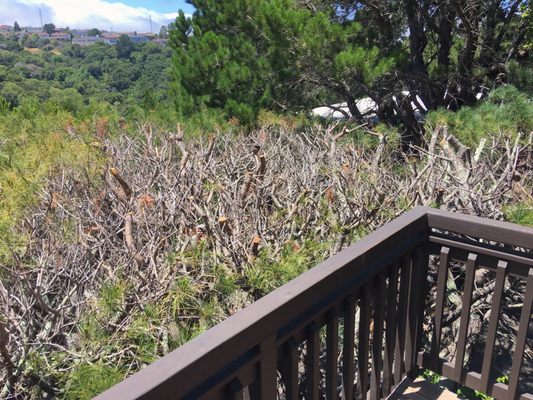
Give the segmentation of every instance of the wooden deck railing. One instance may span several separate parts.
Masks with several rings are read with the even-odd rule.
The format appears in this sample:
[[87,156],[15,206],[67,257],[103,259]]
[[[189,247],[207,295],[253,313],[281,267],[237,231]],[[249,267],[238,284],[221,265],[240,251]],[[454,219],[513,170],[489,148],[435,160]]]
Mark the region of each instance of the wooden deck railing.
[[[416,375],[422,367],[435,371],[452,380],[500,399],[533,400],[533,394],[518,393],[518,379],[533,379],[520,376],[533,300],[533,230],[510,224],[419,207],[407,213],[251,305],[97,397],[101,400],[130,399],[323,399],[382,399],[405,377]],[[527,281],[522,311],[508,384],[496,383],[491,372],[500,305],[507,276]],[[466,371],[464,362],[476,269],[494,270],[496,276],[482,371]],[[440,359],[443,318],[445,308],[448,269],[452,262],[466,265],[462,310],[454,360]],[[427,279],[430,265],[439,266],[436,283],[432,288]],[[428,305],[431,294],[435,300],[434,311]],[[424,334],[428,320],[431,327],[431,335]]]

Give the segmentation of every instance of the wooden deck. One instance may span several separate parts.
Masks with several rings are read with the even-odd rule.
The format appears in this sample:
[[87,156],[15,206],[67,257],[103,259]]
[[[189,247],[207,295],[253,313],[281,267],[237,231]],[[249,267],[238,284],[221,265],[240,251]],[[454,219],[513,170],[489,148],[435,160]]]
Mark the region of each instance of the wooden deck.
[[417,400],[457,400],[458,398],[456,394],[446,389],[430,383],[422,378],[418,378],[413,381],[409,378],[406,378],[394,391],[388,398],[388,400],[404,400],[408,399]]

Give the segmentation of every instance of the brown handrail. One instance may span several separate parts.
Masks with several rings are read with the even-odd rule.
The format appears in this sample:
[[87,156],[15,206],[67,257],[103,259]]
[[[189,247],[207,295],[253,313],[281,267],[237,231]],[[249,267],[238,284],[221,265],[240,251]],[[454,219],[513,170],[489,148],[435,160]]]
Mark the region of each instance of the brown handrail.
[[474,216],[450,212],[431,208],[426,209],[429,227],[477,237],[514,246],[527,248],[533,251],[533,241],[531,236],[533,233],[533,229],[515,224],[501,221],[491,220]]
[[[533,300],[533,229],[499,221],[494,221],[472,216],[451,213],[439,210],[429,209],[427,213],[428,217],[428,226],[432,232],[429,238],[430,255],[439,255],[438,278],[436,290],[437,297],[435,311],[433,337],[430,350],[420,351],[417,362],[421,367],[431,369],[454,381],[474,390],[479,390],[499,400],[533,400],[533,393],[519,393],[519,383]],[[492,375],[493,365],[493,358],[505,283],[511,276],[517,279],[522,279],[526,285],[516,344],[512,357],[512,364],[509,374],[509,384],[497,382]],[[493,295],[481,370],[477,371],[465,371],[464,358],[472,301],[474,275],[478,269],[487,269],[495,272]],[[463,305],[460,316],[459,335],[456,339],[456,354],[453,362],[439,358],[442,323],[448,270],[451,261],[462,263],[466,266],[465,281],[463,295]],[[521,377],[531,382],[533,377]]]
[[[439,339],[434,339],[432,351],[422,350],[421,325],[425,317],[424,300],[428,294],[427,275],[430,254],[441,256],[441,272],[439,276],[440,301],[444,305],[443,284],[449,261],[442,262],[443,247],[450,260],[470,261],[470,276],[479,261],[496,271],[503,258],[517,276],[525,277],[533,263],[532,255],[519,249],[533,246],[533,230],[514,225],[425,208],[417,207],[246,308],[97,397],[101,400],[118,399],[223,399],[242,398],[275,399],[279,385],[284,389],[287,399],[295,399],[302,390],[309,399],[336,398],[337,388],[341,385],[345,396],[350,399],[355,391],[360,399],[365,392],[373,399],[383,398],[407,375],[415,373],[420,366],[438,371],[461,383],[486,386],[487,375],[463,374],[463,364],[458,361],[452,367],[438,357]],[[499,399],[509,399],[516,389],[512,380],[507,389],[500,384],[489,385],[490,392]],[[469,236],[516,246],[518,250],[494,245],[468,241]],[[321,368],[325,368],[325,388],[320,387]],[[434,317],[438,330],[442,321],[442,312]],[[319,354],[326,352],[325,366],[321,366]],[[526,302],[533,292],[528,280]],[[300,361],[305,358],[305,374],[301,374]],[[341,326],[344,333],[341,347],[338,335]],[[518,375],[521,365],[515,364],[512,369]],[[337,365],[338,354],[342,354],[342,365]],[[447,240],[447,248],[438,241]],[[459,351],[465,351],[460,342]]]

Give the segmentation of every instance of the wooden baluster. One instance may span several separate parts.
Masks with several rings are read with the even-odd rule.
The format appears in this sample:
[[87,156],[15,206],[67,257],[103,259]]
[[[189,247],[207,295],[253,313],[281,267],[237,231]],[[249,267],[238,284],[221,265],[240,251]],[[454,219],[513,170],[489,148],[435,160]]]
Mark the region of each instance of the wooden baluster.
[[260,367],[260,400],[275,400],[277,397],[277,358],[276,335],[273,335],[262,341],[259,346],[261,354]]
[[386,339],[383,369],[383,396],[385,397],[390,394],[393,383],[393,369],[394,347],[396,332],[397,316],[397,312],[396,308],[397,304],[398,288],[398,276],[399,270],[398,265],[395,265],[389,269],[388,280],[387,300],[386,323]]
[[533,303],[533,268],[530,268],[528,275],[526,289],[520,320],[519,328],[515,348],[513,355],[513,361],[510,374],[508,388],[508,398],[513,400],[517,398],[517,391],[520,371],[524,357],[523,358],[528,334],[531,311]]
[[354,348],[355,326],[355,297],[353,296],[348,297],[344,303],[344,326],[343,349],[343,400],[353,400],[354,378],[355,373],[354,370]]
[[298,386],[299,382],[299,370],[298,366],[299,362],[298,353],[298,345],[297,341],[293,338],[288,340],[286,347],[287,361],[286,370],[287,374],[285,382],[286,386],[286,392],[287,400],[298,400],[299,388]]
[[473,288],[474,288],[474,281],[476,266],[477,254],[470,253],[467,260],[466,269],[466,276],[464,286],[463,303],[460,320],[460,328],[458,337],[456,354],[454,366],[454,378],[457,382],[464,383],[464,359],[470,318]]
[[499,316],[505,281],[507,265],[507,262],[499,261],[496,274],[496,279],[492,301],[489,326],[485,348],[481,374],[481,392],[487,393],[492,363],[493,354],[496,338]]
[[327,317],[327,330],[326,359],[327,357],[326,365],[326,398],[329,400],[337,400],[337,380],[338,372],[337,374],[338,366],[337,362],[338,344],[338,313],[334,310],[330,310]]
[[228,399],[231,400],[245,400],[245,389],[241,382],[239,378],[235,378],[229,383],[228,388]]
[[385,297],[385,278],[384,274],[380,274],[376,279],[375,303],[374,314],[372,353],[372,360],[370,391],[370,400],[379,400],[381,397],[381,381],[382,363],[383,333]]
[[405,368],[407,373],[411,378],[415,378],[417,373],[417,355],[418,351],[421,346],[425,305],[428,289],[427,275],[428,265],[428,256],[425,245],[421,245],[412,251],[412,262],[411,271],[409,279],[409,298],[406,335],[405,356]]
[[[418,277],[419,271],[414,262],[412,262],[409,277],[409,291],[407,312],[406,329],[405,354],[405,369],[407,374],[412,378],[415,376],[411,376],[414,372],[414,357],[416,342],[416,325],[418,305],[421,300],[420,297],[421,290],[418,284],[419,280]],[[414,252],[411,255],[411,259],[413,258]]]
[[404,358],[405,354],[405,335],[407,314],[408,298],[410,283],[409,281],[411,265],[410,259],[407,255],[402,258],[399,301],[398,308],[398,324],[395,343],[394,383],[398,385],[404,376],[405,368]]
[[319,365],[320,339],[319,334],[321,329],[317,323],[312,323],[308,329],[306,366],[307,380],[307,395],[306,399],[313,400],[318,400],[319,398],[320,370]]
[[360,318],[358,342],[358,358],[359,380],[360,399],[366,400],[368,388],[368,371],[369,343],[370,317],[371,317],[371,296],[372,286],[368,284],[361,289],[360,306]]
[[438,366],[439,356],[441,347],[442,325],[442,319],[444,310],[447,288],[447,282],[449,262],[449,248],[444,246],[441,248],[438,272],[438,276],[436,294],[436,301],[434,323],[434,330],[431,351],[431,364],[433,369],[436,370]]

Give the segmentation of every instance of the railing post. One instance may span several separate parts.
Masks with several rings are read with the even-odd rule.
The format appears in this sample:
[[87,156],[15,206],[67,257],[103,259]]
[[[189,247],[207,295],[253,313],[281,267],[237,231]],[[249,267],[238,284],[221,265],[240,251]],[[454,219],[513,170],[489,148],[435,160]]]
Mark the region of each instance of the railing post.
[[413,364],[417,370],[419,370],[418,359],[418,354],[422,347],[422,343],[424,323],[424,319],[426,300],[429,294],[429,284],[428,280],[429,266],[429,250],[428,241],[426,241],[417,249],[416,256],[416,264],[419,271],[419,279],[418,283],[420,287],[420,296],[418,299],[417,323],[416,330],[416,334],[415,351],[413,355]]
[[520,318],[518,334],[516,339],[515,350],[509,379],[508,390],[508,398],[514,400],[519,397],[517,392],[520,372],[524,357],[523,358],[528,335],[530,318],[533,305],[533,267],[529,269],[529,270],[523,304]]
[[369,282],[367,285],[361,288],[360,305],[359,334],[358,341],[358,354],[357,352],[359,375],[359,399],[366,400],[368,392],[368,385],[369,371],[368,367],[369,349],[369,340],[372,300],[371,293],[374,289],[373,282]]
[[434,370],[438,368],[438,363],[441,346],[442,324],[444,310],[446,298],[447,284],[450,248],[444,246],[441,248],[438,269],[438,277],[436,291],[436,299],[434,323],[433,337],[431,351],[431,365]]
[[320,326],[314,321],[307,329],[306,364],[307,384],[306,391],[307,395],[306,399],[311,400],[319,400],[320,370],[319,360],[320,346]]
[[390,393],[393,385],[393,373],[394,347],[396,335],[397,323],[397,309],[399,268],[397,262],[390,269],[388,273],[387,301],[386,320],[385,324],[386,328],[386,336],[384,352],[383,375],[383,397],[387,397]]
[[493,354],[496,340],[501,304],[504,291],[506,274],[508,263],[500,260],[498,263],[496,275],[496,280],[492,300],[492,304],[490,316],[489,325],[481,373],[481,390],[486,393],[488,389],[489,381],[493,359]]
[[333,309],[329,311],[327,318],[328,319],[327,326],[327,346],[326,355],[327,359],[326,378],[326,398],[329,400],[336,400],[338,396],[337,395],[338,367],[338,336],[339,327],[337,310]]
[[239,378],[234,378],[230,383],[228,386],[229,394],[229,399],[232,400],[245,400],[246,398],[245,393],[245,389],[241,382]]
[[415,378],[417,373],[418,367],[416,362],[418,351],[421,346],[425,300],[427,293],[428,252],[426,244],[422,244],[414,250],[413,255],[410,278],[410,286],[406,340],[406,372],[411,378]]
[[477,255],[472,253],[468,257],[466,268],[465,280],[464,285],[463,301],[460,320],[459,334],[457,340],[455,359],[453,363],[451,362],[445,363],[448,365],[453,366],[453,377],[456,382],[460,383],[464,383],[464,363],[466,347],[466,343],[468,334],[470,318],[472,299],[477,261]]
[[355,369],[354,366],[354,348],[355,326],[355,313],[356,303],[355,296],[350,296],[345,300],[344,307],[344,321],[343,354],[343,400],[352,400],[353,398]]
[[398,307],[398,326],[396,331],[395,350],[394,373],[394,383],[398,385],[403,378],[405,371],[405,364],[404,360],[405,354],[406,330],[406,322],[408,315],[408,305],[410,286],[410,281],[411,261],[409,256],[403,255],[401,261],[399,302]]
[[285,348],[285,356],[283,362],[283,371],[284,379],[286,387],[286,396],[287,400],[298,400],[299,383],[298,356],[298,345],[297,341],[293,337],[287,341]]
[[264,339],[259,345],[259,348],[261,356],[259,363],[259,381],[250,386],[250,394],[252,399],[256,400],[275,400],[277,397],[277,358],[276,333]]
[[374,325],[372,342],[371,357],[372,364],[371,368],[370,391],[370,400],[379,400],[382,396],[382,384],[381,375],[383,371],[383,361],[382,357],[383,341],[383,332],[385,301],[386,297],[385,288],[385,272],[376,277],[374,309]]

